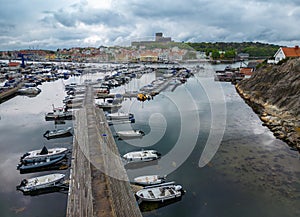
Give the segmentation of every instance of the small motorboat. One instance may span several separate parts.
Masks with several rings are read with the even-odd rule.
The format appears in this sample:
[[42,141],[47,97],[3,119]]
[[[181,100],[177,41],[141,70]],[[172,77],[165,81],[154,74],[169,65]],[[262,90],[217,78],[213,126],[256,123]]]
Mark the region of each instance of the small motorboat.
[[130,152],[124,155],[123,154],[123,158],[129,163],[130,162],[144,162],[156,160],[160,158],[160,154],[155,150],[144,150],[140,151]]
[[65,176],[64,174],[54,173],[56,174],[50,174],[32,178],[27,179],[23,179],[20,184],[16,188],[24,193],[40,190],[57,186],[61,183]]
[[39,162],[45,160],[46,158],[51,160],[56,158],[62,155],[65,155],[68,150],[67,148],[55,148],[47,149],[45,145],[42,149],[30,151],[26,153],[20,158],[20,162],[23,163],[28,163]]
[[139,130],[130,130],[126,131],[120,131],[116,132],[116,134],[119,138],[124,139],[142,138],[145,134],[143,131]]
[[72,136],[72,131],[71,133],[72,127],[69,127],[65,129],[57,129],[51,130],[47,130],[43,135],[45,138],[50,139],[64,137]]
[[183,193],[182,186],[180,185],[175,185],[174,182],[170,182],[170,183],[161,184],[161,185],[145,187],[144,189],[140,190],[136,193],[137,198],[143,201],[154,202],[163,202],[167,200],[178,198],[182,196],[184,192]]
[[134,178],[134,182],[135,184],[144,186],[153,185],[161,184],[161,183],[165,182],[166,176],[152,175],[144,175],[146,176],[141,176]]
[[52,157],[48,157],[44,158],[39,161],[25,162],[20,163],[17,167],[17,169],[21,172],[19,173],[23,173],[25,172],[37,170],[44,169],[58,163],[66,157],[66,156],[65,152],[64,154],[58,155]]
[[18,91],[18,94],[23,95],[38,95],[41,91],[42,90],[36,87],[22,87],[24,88],[20,88]]
[[134,118],[134,115],[131,113],[115,112],[117,113],[107,113],[106,116],[108,120],[128,120]]
[[67,111],[67,109],[65,108],[53,108],[53,112],[48,112],[45,116],[46,121],[51,120],[72,120],[74,116],[73,115],[72,111]]
[[113,110],[121,108],[123,106],[119,103],[115,103],[117,104],[105,102],[100,102],[102,103],[96,103],[96,104],[98,107],[103,109],[104,110]]
[[109,120],[107,121],[108,125],[115,125],[122,124],[135,123],[135,120],[136,119],[132,118],[128,120],[124,119],[123,121],[122,119],[116,120]]

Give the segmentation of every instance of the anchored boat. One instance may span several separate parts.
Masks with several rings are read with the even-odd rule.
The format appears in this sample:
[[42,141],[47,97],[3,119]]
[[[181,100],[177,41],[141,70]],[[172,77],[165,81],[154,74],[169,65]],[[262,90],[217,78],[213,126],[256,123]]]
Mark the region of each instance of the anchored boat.
[[51,160],[63,155],[64,157],[68,149],[66,148],[55,148],[47,149],[45,145],[42,149],[30,151],[24,154],[20,159],[21,163],[27,163],[38,162],[42,161],[46,159],[50,159]]
[[50,139],[64,137],[72,136],[72,131],[71,133],[72,127],[69,127],[65,129],[57,129],[51,130],[47,130],[43,135],[45,138]]
[[160,154],[155,150],[144,150],[140,151],[130,152],[122,156],[128,162],[144,162],[156,160],[160,158]]
[[73,118],[73,116],[72,111],[67,111],[67,109],[61,108],[53,108],[53,112],[48,112],[50,113],[45,114],[45,117],[46,121],[51,120],[59,120],[57,119],[66,120],[72,120]]
[[27,179],[23,179],[20,184],[16,188],[24,193],[26,193],[30,192],[44,189],[54,187],[60,184],[63,179],[64,179],[65,175],[63,174],[56,173],[54,174],[50,174],[42,176]]
[[107,113],[106,116],[108,120],[125,120],[123,119],[128,120],[134,118],[134,115],[131,113],[126,113],[118,112],[116,113]]
[[137,138],[141,138],[146,134],[143,131],[139,130],[129,130],[127,131],[120,131],[116,132],[117,136],[122,139],[130,139]]
[[145,189],[139,190],[136,194],[137,198],[138,198],[143,201],[154,202],[164,202],[164,201],[173,199],[181,197],[183,194],[182,186],[180,185],[175,185],[174,182],[169,182],[171,183],[167,183],[160,185],[148,187],[143,188]]
[[146,176],[141,176],[134,178],[134,183],[140,185],[146,186],[151,185],[155,185],[160,184],[164,182],[165,182],[166,176],[152,175],[144,175]]
[[23,163],[20,163],[17,167],[18,170],[22,173],[30,171],[38,170],[42,169],[47,168],[61,161],[62,160],[66,157],[66,154],[61,154],[63,155],[59,155],[52,157],[47,157],[43,159],[40,161],[35,161]]

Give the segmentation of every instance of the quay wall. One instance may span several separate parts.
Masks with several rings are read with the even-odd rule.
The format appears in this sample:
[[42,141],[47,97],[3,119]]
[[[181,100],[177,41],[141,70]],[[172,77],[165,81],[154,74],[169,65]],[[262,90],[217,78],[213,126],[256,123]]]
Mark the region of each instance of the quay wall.
[[67,217],[76,216],[96,216],[133,217],[140,217],[142,216],[129,183],[127,175],[112,134],[108,125],[104,114],[102,110],[94,106],[93,87],[87,87],[83,108],[75,112],[74,137],[70,179],[70,185],[67,209]]

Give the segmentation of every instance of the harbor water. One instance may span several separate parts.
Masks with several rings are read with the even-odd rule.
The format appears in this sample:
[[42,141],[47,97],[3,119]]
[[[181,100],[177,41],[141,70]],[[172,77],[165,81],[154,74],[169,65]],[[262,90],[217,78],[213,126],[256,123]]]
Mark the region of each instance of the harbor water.
[[[130,140],[116,140],[121,155],[131,151],[145,149],[156,149],[162,154],[162,158],[156,162],[145,164],[125,166],[130,179],[141,175],[152,174],[167,175],[167,181],[173,181],[183,186],[185,193],[180,200],[172,201],[170,203],[140,204],[143,216],[152,217],[156,216],[171,217],[177,216],[194,217],[198,216],[215,217],[250,217],[254,216],[275,217],[300,216],[300,161],[298,153],[289,149],[287,145],[274,137],[248,105],[237,94],[233,85],[229,83],[216,83],[213,79],[214,68],[208,64],[204,64],[202,68],[184,84],[175,87],[175,83],[152,100],[141,102],[134,99],[126,99],[123,103],[122,111],[133,113],[136,120],[135,124],[115,125],[111,127],[113,134],[118,130],[141,129],[147,134],[143,138]],[[67,127],[72,125],[72,121],[68,121],[63,125],[57,125],[44,119],[44,114],[52,110],[52,103],[56,106],[62,106],[62,100],[65,96],[64,83],[88,79],[92,79],[102,75],[95,74],[85,78],[73,78],[44,83],[40,87],[42,91],[37,97],[17,96],[5,102],[0,105],[0,143],[1,147],[0,158],[0,216],[6,217],[23,216],[29,217],[36,216],[62,217],[66,214],[67,196],[66,192],[57,192],[32,196],[24,195],[15,189],[22,179],[49,173],[41,172],[21,174],[16,169],[20,156],[27,151],[42,148],[45,144],[48,148],[61,146],[71,148],[72,144],[72,137],[48,140],[43,137],[43,133],[47,130],[59,127]],[[134,79],[124,86],[111,91],[120,92],[127,90],[135,90],[155,79],[155,73],[150,73]],[[210,147],[213,147],[203,165],[200,160]],[[68,174],[68,170],[52,171]],[[219,144],[217,138],[221,138]],[[196,68],[191,65],[187,67]]]

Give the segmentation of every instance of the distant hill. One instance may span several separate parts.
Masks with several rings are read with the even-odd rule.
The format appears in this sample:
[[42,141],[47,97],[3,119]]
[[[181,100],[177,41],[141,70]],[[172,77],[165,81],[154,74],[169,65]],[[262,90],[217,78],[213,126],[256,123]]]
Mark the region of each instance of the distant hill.
[[238,54],[239,53],[248,53],[250,57],[255,58],[265,58],[272,57],[280,47],[279,45],[268,44],[257,42],[244,42],[240,43],[236,42],[207,42],[193,43],[187,42],[186,44],[198,51],[206,52],[207,53],[215,51],[215,50],[228,52],[229,51],[234,51]]

